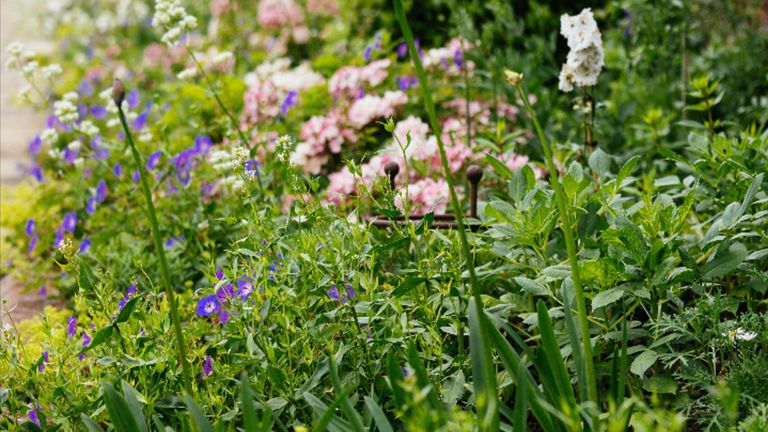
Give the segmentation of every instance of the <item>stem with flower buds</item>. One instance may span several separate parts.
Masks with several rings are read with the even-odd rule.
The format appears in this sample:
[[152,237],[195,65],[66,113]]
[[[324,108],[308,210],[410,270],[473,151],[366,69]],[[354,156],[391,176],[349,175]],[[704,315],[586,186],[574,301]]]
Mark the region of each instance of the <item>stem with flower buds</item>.
[[184,381],[184,388],[188,394],[192,395],[192,374],[187,359],[186,350],[175,293],[173,288],[160,234],[156,213],[147,179],[147,173],[128,126],[122,106],[125,91],[121,82],[116,79],[113,88],[113,98],[118,108],[119,117],[135,162],[140,174],[140,182],[145,198],[154,244],[158,257],[161,273],[170,307],[170,314],[175,336],[178,357],[181,364]]

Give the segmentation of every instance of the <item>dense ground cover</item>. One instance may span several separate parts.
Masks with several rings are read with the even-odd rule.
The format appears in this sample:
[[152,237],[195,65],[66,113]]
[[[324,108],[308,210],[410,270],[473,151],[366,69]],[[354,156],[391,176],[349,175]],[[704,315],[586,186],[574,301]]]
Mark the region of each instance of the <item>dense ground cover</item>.
[[[765,430],[768,426],[768,301],[768,81],[768,17],[758,1],[711,1],[653,4],[631,1],[583,5],[434,1],[407,3],[317,0],[104,2],[52,2],[39,27],[61,43],[54,55],[41,56],[13,43],[7,67],[28,79],[18,98],[52,114],[30,146],[29,180],[11,188],[2,204],[2,270],[37,292],[62,299],[67,309],[48,308],[39,318],[3,327],[0,351],[0,422],[8,430],[496,430]],[[475,163],[483,169],[477,217],[459,217],[454,229],[437,229],[439,214],[469,214],[468,168]],[[424,218],[386,228],[373,226],[365,216],[395,219],[404,214]],[[383,168],[394,162],[400,168],[393,190]]]

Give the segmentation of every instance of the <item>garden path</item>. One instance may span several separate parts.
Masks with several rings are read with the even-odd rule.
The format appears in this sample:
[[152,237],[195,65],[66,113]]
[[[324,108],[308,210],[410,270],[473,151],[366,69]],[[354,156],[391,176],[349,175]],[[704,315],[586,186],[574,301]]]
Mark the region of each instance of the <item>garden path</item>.
[[[26,149],[28,143],[41,128],[44,123],[45,115],[13,103],[14,96],[23,83],[23,79],[17,71],[6,71],[1,66],[0,79],[0,185],[5,186],[11,185],[21,180],[24,174],[24,168],[27,164]],[[7,55],[4,48],[12,41],[20,41],[27,47],[41,53],[51,48],[51,43],[41,39],[34,27],[25,17],[31,17],[35,10],[41,10],[39,1],[3,0],[0,3],[0,60],[4,66]],[[32,317],[43,308],[44,304],[37,292],[23,293],[22,286],[6,276],[0,279],[0,301],[7,300],[7,306],[15,322]],[[6,323],[7,319],[4,312],[0,311],[0,322]],[[6,191],[4,186],[0,191],[0,200],[3,200]],[[2,252],[0,249],[0,260],[5,259]]]

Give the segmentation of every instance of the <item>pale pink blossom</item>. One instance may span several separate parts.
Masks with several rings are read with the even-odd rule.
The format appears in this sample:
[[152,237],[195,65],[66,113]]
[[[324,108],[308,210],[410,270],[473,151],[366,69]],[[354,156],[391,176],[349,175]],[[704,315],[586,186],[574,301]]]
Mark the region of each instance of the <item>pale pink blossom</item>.
[[304,22],[304,15],[300,6],[293,0],[260,0],[258,7],[258,21],[261,26],[270,29],[278,29],[284,26],[295,26]]
[[377,119],[393,116],[396,110],[407,103],[408,99],[406,94],[401,91],[388,91],[382,96],[367,95],[355,101],[350,108],[348,114],[349,123],[354,127],[359,129]]
[[315,151],[312,146],[303,142],[298,144],[290,156],[291,163],[302,168],[304,172],[317,175],[321,173],[323,167],[327,162],[329,158],[327,154]]
[[307,3],[307,8],[308,12],[314,15],[319,16],[333,16],[338,14],[339,10],[338,3],[334,0],[309,0]]

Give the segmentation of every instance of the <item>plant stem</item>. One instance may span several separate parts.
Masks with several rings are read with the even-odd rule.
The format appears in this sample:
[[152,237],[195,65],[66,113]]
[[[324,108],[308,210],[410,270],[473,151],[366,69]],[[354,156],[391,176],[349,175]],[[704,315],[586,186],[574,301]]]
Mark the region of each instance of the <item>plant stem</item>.
[[[540,140],[550,174],[550,182],[555,194],[556,201],[562,222],[561,226],[563,231],[572,275],[573,284],[576,300],[583,345],[583,356],[586,366],[587,393],[591,402],[598,404],[596,376],[595,371],[590,338],[590,329],[584,293],[582,285],[578,260],[572,225],[572,216],[566,195],[559,181],[559,175],[555,165],[551,146],[544,133],[542,128],[522,86],[518,84],[516,87],[520,96],[528,111]],[[594,428],[598,423],[598,419],[594,410],[591,415]]]
[[160,235],[159,226],[147,178],[147,174],[141,156],[136,147],[125,117],[122,107],[118,105],[119,117],[135,162],[140,174],[140,182],[146,202],[148,215],[152,230],[152,235],[157,255],[159,260],[161,273],[165,287],[165,291],[169,302],[171,319],[174,330],[178,357],[181,364],[184,380],[184,387],[187,393],[192,395],[192,374],[187,359],[185,342],[179,317],[177,303]]

